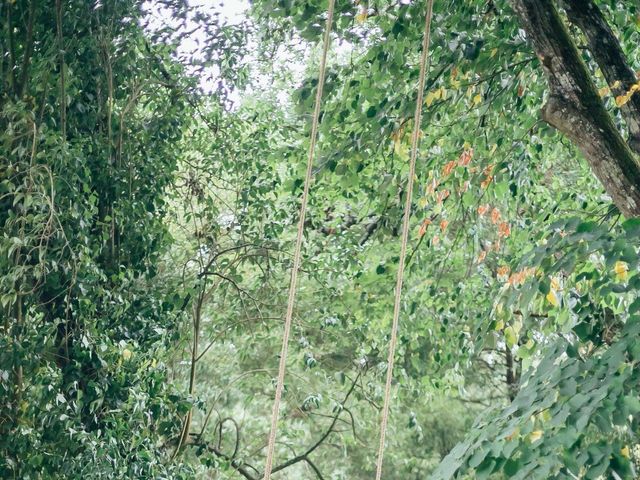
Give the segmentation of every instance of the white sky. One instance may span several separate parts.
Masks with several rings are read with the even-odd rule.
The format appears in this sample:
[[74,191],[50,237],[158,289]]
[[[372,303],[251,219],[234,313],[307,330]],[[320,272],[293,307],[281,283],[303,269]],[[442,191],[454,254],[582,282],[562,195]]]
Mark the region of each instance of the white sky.
[[[245,19],[250,6],[249,0],[187,0],[190,6],[209,14],[219,13],[224,23],[233,24],[239,24]],[[195,23],[191,26],[187,25],[187,30],[191,32],[181,38],[177,53],[179,57],[188,58],[198,57],[198,53],[206,39],[206,34],[202,28],[198,29]],[[299,61],[296,53],[285,48],[276,52],[276,57],[279,61],[276,68],[286,68],[298,82],[303,79],[305,68],[305,62]],[[159,9],[154,0],[147,0],[145,7],[151,18],[150,25],[152,29],[167,25],[177,24],[172,17],[170,11]],[[205,91],[214,91],[219,76],[216,66],[201,73],[200,84]],[[268,90],[272,80],[269,76],[261,75],[257,72],[253,72],[252,84],[259,90]],[[334,45],[335,51],[340,56],[347,55],[354,47],[344,42],[339,45]],[[230,99],[236,106],[242,101],[241,92],[231,92]],[[282,91],[277,96],[279,102],[286,103],[289,99],[291,90],[287,91]],[[256,45],[247,44],[246,61],[251,62],[252,52],[257,51]],[[250,89],[244,93],[250,95],[254,92]]]
[[219,11],[225,20],[230,23],[236,23],[240,22],[249,8],[249,4],[248,0],[232,0],[222,1],[216,0],[212,2],[211,0],[191,0],[188,4],[195,6],[211,6],[214,11]]

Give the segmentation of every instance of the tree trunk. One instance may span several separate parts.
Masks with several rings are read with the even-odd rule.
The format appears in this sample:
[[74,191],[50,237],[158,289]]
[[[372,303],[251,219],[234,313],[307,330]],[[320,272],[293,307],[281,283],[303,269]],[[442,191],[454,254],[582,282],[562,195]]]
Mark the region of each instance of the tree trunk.
[[[635,73],[629,64],[620,44],[597,5],[591,0],[563,0],[562,4],[571,23],[575,24],[584,34],[588,42],[588,47],[604,76],[614,96],[625,95],[637,81]],[[633,95],[627,103],[621,106],[621,111],[629,132],[628,144],[636,154],[640,154],[640,95]]]
[[508,397],[511,402],[515,399],[518,389],[518,385],[519,381],[514,360],[513,355],[509,347],[505,347],[506,369],[506,376],[505,380],[507,388],[507,393]]
[[[542,118],[569,138],[581,151],[605,189],[621,212],[627,217],[640,216],[640,163],[615,126],[598,93],[594,82],[552,0],[511,0],[515,11],[541,63],[549,85],[549,96],[542,110]],[[608,45],[608,58],[615,57],[615,43]],[[611,67],[609,75],[616,76],[618,71]]]

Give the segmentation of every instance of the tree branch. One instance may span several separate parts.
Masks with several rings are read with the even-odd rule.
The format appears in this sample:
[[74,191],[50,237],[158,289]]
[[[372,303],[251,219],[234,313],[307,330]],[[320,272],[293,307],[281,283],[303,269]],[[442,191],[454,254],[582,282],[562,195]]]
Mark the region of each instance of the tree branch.
[[219,449],[215,446],[208,443],[202,443],[202,442],[198,444],[203,447],[210,452],[221,458],[228,461],[232,466],[235,470],[248,480],[257,480],[258,477],[253,475],[245,465],[235,462],[233,458],[225,454]]
[[324,480],[324,478],[321,473],[317,466],[307,457],[305,459],[306,462],[316,474],[319,480]]
[[27,23],[26,42],[25,51],[23,55],[21,70],[21,75],[19,83],[15,85],[16,96],[20,97],[24,91],[29,78],[28,75],[31,57],[33,52],[33,47],[34,43],[33,32],[36,0],[31,0],[30,3]]
[[[588,42],[588,46],[604,76],[612,92],[616,96],[626,94],[637,81],[635,73],[629,64],[618,40],[606,20],[602,12],[592,0],[562,0],[561,4],[565,8],[569,20],[583,32]],[[621,111],[629,130],[629,146],[636,153],[640,153],[640,95],[633,95],[627,103],[621,106]]]
[[[230,418],[225,418],[217,423],[215,430],[219,429],[217,444],[203,441],[202,436],[202,432],[198,433],[189,433],[186,445],[198,446],[229,462],[235,470],[248,480],[256,480],[263,475],[255,475],[250,472],[250,469],[258,472],[254,467],[246,463],[234,460],[239,449],[240,437],[240,431],[236,422]],[[362,373],[360,371],[353,381],[342,402],[340,403],[329,427],[316,442],[303,453],[292,458],[273,468],[272,473],[283,470],[295,464],[303,461],[307,463],[317,476],[319,480],[325,480],[318,467],[310,460],[309,455],[319,447],[334,431],[335,426],[338,421],[341,414],[345,410],[342,406],[346,403],[353,392]],[[236,431],[236,440],[233,455],[226,454],[221,450],[222,424],[227,421],[231,421],[235,425]]]
[[345,404],[355,388],[362,372],[359,372],[352,383],[349,389],[339,407],[329,427],[321,437],[310,447],[302,454],[294,457],[277,466],[272,469],[272,473],[275,473],[301,461],[308,461],[308,456],[320,446],[329,436],[332,433],[342,411],[341,405]]
[[640,164],[616,128],[599,95],[590,74],[560,16],[553,0],[511,0],[515,11],[543,67],[550,91],[548,100],[542,110],[543,119],[568,137],[581,151],[605,189],[621,212],[628,217],[640,216]]

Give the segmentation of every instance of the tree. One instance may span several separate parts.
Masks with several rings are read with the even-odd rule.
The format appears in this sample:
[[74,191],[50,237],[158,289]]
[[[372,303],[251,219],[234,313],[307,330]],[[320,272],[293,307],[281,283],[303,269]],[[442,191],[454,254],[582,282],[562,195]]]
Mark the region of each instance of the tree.
[[[399,247],[398,234],[406,190],[408,145],[413,130],[422,132],[415,187],[384,478],[632,478],[639,456],[639,224],[630,208],[637,146],[636,7],[630,2],[436,1],[422,126],[412,122],[424,11],[423,1],[338,1],[325,90],[276,454],[276,478],[363,479],[372,477]],[[0,476],[27,478],[261,478],[295,232],[317,75],[318,44],[326,16],[326,0],[255,0],[240,23],[225,25],[218,12],[181,0],[97,2],[59,0],[51,11],[42,0],[0,2],[0,297]]]
[[[172,184],[181,152],[177,145],[197,109],[197,88],[163,42],[174,32],[156,31],[156,44],[142,24],[146,23],[142,2],[95,2],[60,0],[55,2],[3,0],[0,4],[0,306],[2,321],[0,364],[0,476],[20,478],[97,476],[104,477],[179,475],[190,468],[166,466],[160,461],[167,449],[156,450],[165,435],[173,437],[179,427],[179,415],[188,409],[189,402],[169,385],[162,355],[179,337],[185,299],[181,292],[171,291],[172,280],[154,287],[161,277],[161,258],[171,242],[163,218],[168,209],[165,191]],[[193,16],[186,3],[168,2],[176,19]],[[228,32],[226,45],[232,44],[233,32]]]
[[[640,87],[635,73],[630,65],[618,39],[600,9],[593,0],[582,1],[570,0],[559,2],[567,14],[569,21],[579,29],[586,39],[589,52],[604,76],[621,112],[624,125],[616,126],[615,119],[607,109],[589,70],[559,13],[554,0],[515,0],[513,6],[539,59],[546,76],[549,87],[548,99],[542,110],[543,119],[566,135],[578,146],[594,172],[621,212],[629,218],[640,215],[640,119],[640,96],[634,94]],[[626,131],[627,141],[622,138]]]

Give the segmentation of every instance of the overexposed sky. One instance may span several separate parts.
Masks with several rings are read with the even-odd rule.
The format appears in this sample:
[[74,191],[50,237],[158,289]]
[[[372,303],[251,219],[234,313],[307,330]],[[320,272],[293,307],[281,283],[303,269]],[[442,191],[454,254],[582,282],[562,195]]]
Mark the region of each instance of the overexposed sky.
[[[249,0],[187,0],[188,5],[196,10],[209,15],[219,13],[223,24],[240,24],[246,18],[246,14],[250,7]],[[178,47],[176,53],[179,59],[184,59],[186,64],[190,58],[202,58],[201,53],[207,39],[207,34],[202,24],[187,20],[186,26],[182,29]],[[162,8],[155,0],[146,0],[143,7],[147,14],[148,26],[149,30],[160,30],[164,27],[169,26],[176,28],[180,25],[180,21],[173,18],[171,9]],[[212,67],[200,73],[200,85],[206,91],[213,91],[216,85],[219,72],[216,67]],[[233,98],[235,104],[239,98]]]
[[216,0],[213,1],[209,0],[190,0],[189,4],[194,6],[207,7],[212,9],[212,10],[220,12],[223,18],[230,23],[239,23],[242,19],[249,8],[249,0],[228,0],[224,1]]
[[[249,0],[187,0],[189,6],[208,15],[219,14],[222,23],[239,25],[246,19],[250,6]],[[187,64],[190,58],[202,58],[202,53],[207,41],[207,24],[202,21],[187,20],[187,24],[182,29],[178,41],[177,56]],[[295,85],[303,79],[307,63],[304,59],[310,51],[302,42],[299,49],[284,46],[276,51],[273,60],[273,70],[284,69],[292,75],[291,79]],[[177,28],[180,24],[180,20],[173,18],[173,12],[169,9],[160,8],[155,0],[146,0],[144,7],[148,14],[150,30],[159,29],[168,26]],[[231,91],[230,100],[237,106],[243,101],[242,95],[250,95],[271,90],[273,75],[260,73],[259,69],[251,72],[252,77],[248,89],[243,92]],[[206,93],[215,91],[219,77],[219,69],[213,66],[198,72],[200,85]],[[354,46],[345,41],[333,45],[334,59],[339,58],[343,59],[353,51]],[[256,54],[258,50],[255,40],[250,38],[246,50],[244,59],[247,64],[258,65]],[[275,95],[280,103],[290,102],[291,84]]]

